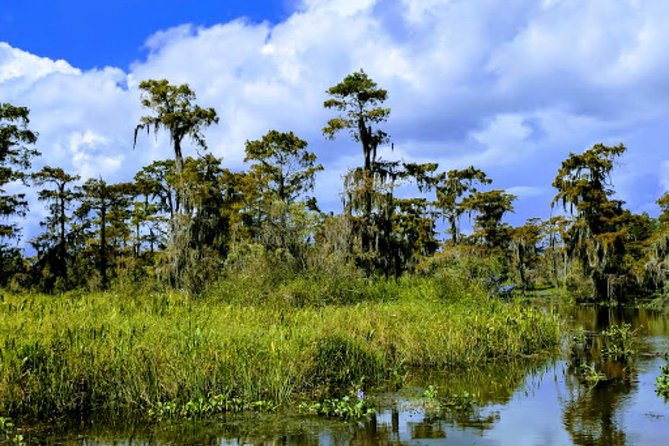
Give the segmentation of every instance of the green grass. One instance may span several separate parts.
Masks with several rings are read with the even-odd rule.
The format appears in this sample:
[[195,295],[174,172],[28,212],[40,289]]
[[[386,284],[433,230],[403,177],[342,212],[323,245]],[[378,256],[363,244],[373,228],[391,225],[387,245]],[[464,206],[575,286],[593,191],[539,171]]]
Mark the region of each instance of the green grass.
[[[147,411],[160,402],[184,403],[216,395],[248,401],[268,401],[281,405],[299,400],[342,397],[356,381],[373,386],[396,380],[409,369],[472,365],[496,359],[516,358],[557,347],[564,327],[556,317],[517,303],[504,303],[468,286],[445,279],[412,278],[394,282],[368,283],[357,292],[364,295],[357,304],[306,304],[301,297],[299,306],[285,302],[288,284],[271,293],[246,305],[214,291],[205,298],[195,299],[183,293],[73,293],[57,296],[4,294],[0,299],[0,411],[1,415],[40,417],[74,412],[140,410]],[[304,284],[299,284],[300,293],[305,293]]]

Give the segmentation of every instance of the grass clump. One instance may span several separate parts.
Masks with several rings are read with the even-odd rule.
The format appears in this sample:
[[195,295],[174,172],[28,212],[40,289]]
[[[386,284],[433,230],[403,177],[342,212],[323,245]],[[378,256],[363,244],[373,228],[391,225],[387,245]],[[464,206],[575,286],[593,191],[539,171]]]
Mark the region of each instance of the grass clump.
[[[175,412],[186,406],[208,403],[214,394],[245,402],[267,401],[279,406],[303,398],[320,400],[338,398],[364,377],[366,386],[376,386],[402,375],[411,368],[462,366],[521,357],[558,346],[563,327],[557,317],[516,303],[502,302],[468,285],[443,284],[446,279],[413,277],[390,282],[367,282],[357,290],[370,290],[355,304],[310,304],[290,305],[273,293],[246,304],[215,295],[196,299],[183,292],[153,292],[141,295],[128,293],[72,293],[56,296],[28,294],[5,295],[0,302],[0,414],[40,417],[74,412],[139,410],[145,413],[161,404],[175,404]],[[443,289],[459,291],[444,295]]]
[[370,350],[369,342],[348,338],[339,334],[331,336],[327,336],[317,341],[314,347],[310,366],[305,373],[307,380],[304,384],[306,389],[317,395],[335,395],[343,393],[351,384],[360,379],[367,378],[368,382],[377,383],[383,378],[383,358],[377,356]]

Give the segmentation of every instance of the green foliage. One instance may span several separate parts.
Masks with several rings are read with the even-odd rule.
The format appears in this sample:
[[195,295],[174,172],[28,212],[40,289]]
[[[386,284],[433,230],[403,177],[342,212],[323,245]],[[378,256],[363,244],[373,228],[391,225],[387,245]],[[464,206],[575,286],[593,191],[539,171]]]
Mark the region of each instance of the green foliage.
[[330,97],[324,103],[325,108],[338,110],[341,115],[328,121],[327,125],[323,130],[324,134],[332,140],[340,130],[349,130],[354,141],[362,143],[365,169],[369,169],[376,158],[376,151],[379,145],[387,141],[387,134],[381,130],[372,129],[372,124],[379,124],[385,122],[390,113],[390,109],[381,107],[386,100],[388,95],[386,90],[379,88],[375,82],[362,70],[349,74],[341,82],[326,91]]
[[489,248],[506,248],[511,238],[511,230],[509,226],[500,222],[506,212],[513,212],[513,202],[517,197],[514,195],[506,193],[502,190],[492,190],[484,192],[477,192],[464,199],[461,206],[471,215],[476,214],[474,218],[474,234],[471,236],[478,241],[485,243]]
[[[387,91],[381,88],[362,70],[348,75],[339,83],[327,90],[329,97],[324,103],[325,108],[334,109],[340,112],[339,116],[328,121],[322,133],[332,140],[340,130],[349,130],[352,139],[361,144],[363,155],[363,167],[352,169],[345,177],[344,207],[346,215],[351,219],[353,240],[352,249],[360,265],[369,273],[378,268],[377,260],[392,259],[390,235],[395,204],[392,192],[396,179],[401,175],[397,170],[400,163],[377,160],[379,146],[390,141],[387,132],[372,127],[386,121],[391,109],[380,107],[387,98]],[[380,268],[388,275],[391,269],[387,263]]]
[[478,405],[478,400],[476,394],[465,391],[461,393],[454,393],[449,395],[445,398],[441,404],[442,408],[459,411],[470,411]]
[[437,168],[437,164],[403,164],[399,162],[378,161],[373,163],[372,170],[368,172],[360,168],[352,170],[345,178],[344,209],[352,225],[352,251],[358,264],[367,272],[398,276],[408,270],[412,270],[424,257],[433,255],[439,245],[436,239],[435,220],[430,211],[430,203],[424,198],[396,198],[392,193],[400,184],[412,182],[420,189],[426,192],[433,188],[435,180],[431,173]]
[[58,280],[61,288],[70,288],[68,272],[68,265],[72,262],[71,253],[72,244],[68,242],[68,235],[74,230],[70,224],[72,216],[68,214],[74,202],[81,198],[81,193],[72,188],[71,183],[78,181],[81,177],[68,174],[60,168],[45,166],[38,172],[32,175],[33,183],[40,186],[52,186],[41,189],[38,194],[38,200],[48,202],[49,214],[41,224],[46,228],[46,232],[32,242],[33,247],[37,250],[38,263],[32,268],[40,273],[40,279],[36,280],[46,292],[52,292]]
[[19,236],[21,226],[7,219],[26,216],[28,203],[24,193],[10,194],[5,191],[6,185],[13,182],[22,182],[24,185],[28,177],[27,171],[31,165],[31,159],[39,154],[32,146],[37,141],[37,134],[28,128],[29,120],[29,110],[25,107],[19,107],[0,102],[0,285],[4,285],[11,275],[21,270],[21,263],[18,258],[19,254],[18,250],[10,243]]
[[622,209],[622,201],[610,199],[614,191],[610,188],[609,179],[615,158],[622,155],[626,149],[624,145],[612,146],[597,144],[582,154],[571,154],[562,164],[553,183],[558,192],[553,200],[553,205],[561,203],[564,209],[570,211],[576,218],[568,233],[567,242],[569,255],[580,262],[584,273],[592,279],[595,296],[600,299],[618,299],[625,288],[626,276],[626,269],[624,264],[626,227],[630,219],[630,212]]
[[598,367],[594,363],[588,364],[584,363],[579,366],[579,371],[581,377],[589,387],[594,387],[601,382],[608,379],[606,374],[596,368]]
[[657,201],[657,203],[660,208],[661,213],[659,217],[660,222],[664,224],[669,224],[669,192],[665,192]]
[[174,161],[170,160],[160,160],[154,162],[147,166],[143,167],[140,171],[136,173],[134,179],[137,190],[139,194],[144,196],[156,206],[156,212],[162,213],[166,213],[170,218],[174,217],[176,210],[176,198],[174,165]]
[[0,417],[0,443],[12,445],[21,445],[25,444],[23,435],[17,433],[17,428],[13,421],[9,418],[4,417]]
[[289,205],[305,193],[313,189],[315,174],[323,169],[322,165],[316,163],[316,155],[306,150],[307,142],[301,139],[291,132],[285,133],[271,130],[259,140],[246,142],[245,150],[246,154],[245,161],[253,161],[249,173],[257,187],[256,191],[263,202],[271,202],[277,199]]
[[140,82],[139,87],[142,92],[141,105],[155,112],[155,115],[149,115],[141,117],[140,122],[135,128],[134,137],[134,144],[136,145],[138,133],[143,130],[156,132],[162,127],[169,132],[175,155],[175,166],[177,175],[181,173],[183,166],[182,141],[187,136],[201,149],[207,149],[205,138],[202,132],[204,128],[218,122],[216,111],[212,108],[202,108],[198,105],[193,104],[196,99],[195,92],[186,84],[176,86],[172,85],[165,79],[159,80],[147,80]]
[[592,388],[605,381],[628,382],[633,378],[634,366],[632,360],[638,348],[637,330],[632,330],[630,324],[624,323],[619,325],[612,325],[598,335],[579,330],[575,333],[571,347],[570,358],[570,369],[581,382]]
[[182,404],[172,401],[155,403],[148,413],[149,417],[158,419],[173,418],[185,418],[189,419],[200,418],[225,413],[237,413],[246,411],[261,412],[268,412],[275,411],[278,406],[270,401],[256,401],[248,402],[238,398],[222,394],[218,394],[205,398],[201,397],[196,400],[190,400]]
[[565,242],[568,235],[568,229],[571,223],[568,219],[562,216],[556,216],[548,219],[541,224],[541,243],[543,250],[542,262],[544,267],[545,274],[545,278],[552,283],[554,287],[566,287],[568,263],[567,248]]
[[469,166],[468,168],[460,170],[455,169],[448,171],[446,175],[440,175],[439,182],[436,187],[437,193],[436,207],[441,210],[449,225],[451,240],[453,244],[458,243],[459,237],[459,224],[462,214],[467,211],[467,201],[460,200],[468,194],[472,194],[477,193],[477,184],[485,185],[492,182],[483,171],[478,169],[473,166]]
[[351,383],[360,382],[366,379],[371,386],[382,380],[383,363],[381,358],[377,358],[370,350],[366,342],[362,343],[354,341],[347,337],[339,336],[329,336],[318,341],[315,345],[310,367],[305,375],[310,378],[304,385],[315,394],[330,395],[340,394],[351,386]]
[[506,360],[558,347],[563,328],[556,317],[512,303],[505,303],[492,299],[463,283],[445,288],[438,279],[406,277],[398,281],[370,281],[355,305],[290,306],[281,296],[281,288],[266,288],[267,297],[229,303],[214,290],[197,300],[184,293],[147,292],[99,293],[73,292],[57,297],[38,295],[6,295],[0,302],[0,370],[0,414],[43,416],[95,410],[123,411],[133,409],[148,411],[158,402],[180,404],[224,394],[246,402],[269,401],[281,405],[312,394],[324,399],[338,398],[363,376],[369,385],[395,384],[408,367],[426,368],[480,364],[493,359]]
[[492,252],[483,246],[464,244],[459,244],[455,246],[446,246],[440,251],[420,264],[417,270],[424,275],[434,275],[443,279],[445,283],[453,283],[457,284],[459,280],[465,280],[491,292],[495,291],[498,285],[506,281],[508,274],[507,262],[504,254],[498,251]]
[[516,269],[517,275],[523,290],[530,288],[532,284],[532,274],[540,264],[540,251],[541,249],[539,245],[542,234],[542,229],[538,218],[529,219],[523,226],[512,229],[511,234],[510,247],[513,254],[512,258],[512,262]]
[[602,355],[606,358],[622,362],[628,362],[636,352],[638,342],[637,335],[638,330],[632,330],[630,323],[624,323],[620,325],[614,325],[602,332],[604,343],[602,349]]
[[422,395],[422,398],[430,405],[434,404],[436,401],[439,395],[438,387],[434,385],[429,385],[424,391]]
[[301,411],[330,418],[338,418],[346,420],[358,420],[370,418],[376,411],[369,403],[363,391],[358,387],[354,387],[347,395],[340,398],[327,398],[320,402],[306,403],[302,403],[298,406]]
[[[630,214],[614,196],[609,178],[615,159],[624,153],[625,147],[598,144],[581,154],[572,154],[564,161],[553,183],[557,190],[554,202],[573,214],[573,218],[553,217],[545,222],[532,219],[516,229],[503,222],[504,214],[513,211],[514,196],[501,190],[478,190],[492,182],[483,171],[473,166],[441,173],[436,163],[411,163],[381,159],[379,150],[391,140],[381,127],[389,118],[388,93],[360,69],[328,89],[324,107],[336,113],[322,131],[330,140],[345,130],[362,149],[364,159],[345,176],[342,215],[325,215],[319,211],[315,198],[306,197],[322,168],[303,140],[291,132],[268,131],[261,139],[245,143],[247,171],[232,172],[213,154],[184,157],[182,143],[189,137],[197,149],[206,149],[205,130],[219,121],[215,109],[197,106],[195,92],[187,85],[173,85],[167,80],[145,80],[139,84],[141,105],[151,113],[141,118],[133,133],[135,146],[140,132],[155,133],[162,129],[168,132],[175,159],[156,161],[137,172],[133,183],[110,185],[101,179],[88,179],[82,187],[72,187],[79,177],[50,166],[30,175],[29,171],[37,135],[28,128],[28,108],[0,104],[0,220],[0,284],[15,289],[37,288],[54,294],[73,289],[103,289],[113,286],[181,289],[198,296],[226,286],[235,291],[222,292],[229,301],[284,302],[293,307],[360,302],[370,290],[361,275],[387,277],[438,269],[440,275],[465,276],[492,290],[505,283],[525,289],[550,285],[569,288],[578,300],[627,299],[650,294],[662,300],[668,295],[669,194],[659,198],[660,218]],[[39,199],[47,203],[49,214],[42,223],[47,231],[30,241],[37,255],[27,260],[14,244],[20,225],[13,221],[26,214],[26,198],[21,194],[7,195],[3,189],[8,183],[25,182],[31,177],[39,188]],[[451,243],[440,252],[436,221],[439,216],[447,220]],[[465,238],[459,232],[460,219],[465,212],[474,220],[474,234]],[[418,189],[419,195],[404,196],[406,189]],[[453,271],[444,274],[444,264]]]
[[[84,253],[90,258],[95,259],[94,264],[99,274],[101,288],[106,289],[110,282],[110,272],[116,265],[120,258],[129,253],[125,252],[129,247],[130,231],[125,221],[129,218],[129,205],[135,189],[131,183],[107,184],[103,179],[89,179],[79,188],[78,192],[82,198],[80,207],[76,211],[76,216],[81,222],[81,231],[87,233],[89,238],[84,249]],[[86,262],[82,258],[79,262]]]
[[471,393],[465,390],[460,393],[454,392],[448,393],[446,397],[441,397],[438,387],[434,385],[429,385],[422,394],[423,402],[426,409],[433,409],[464,412],[473,410],[479,403],[478,397],[475,393]]
[[659,217],[659,223],[647,240],[647,243],[641,247],[644,255],[636,264],[642,266],[636,271],[637,278],[649,288],[654,291],[657,306],[661,308],[666,301],[669,300],[669,193],[665,193],[657,202],[660,208],[661,213]]
[[655,389],[658,394],[666,399],[669,399],[669,361],[665,365],[661,366],[660,371],[660,376],[656,377],[656,382]]

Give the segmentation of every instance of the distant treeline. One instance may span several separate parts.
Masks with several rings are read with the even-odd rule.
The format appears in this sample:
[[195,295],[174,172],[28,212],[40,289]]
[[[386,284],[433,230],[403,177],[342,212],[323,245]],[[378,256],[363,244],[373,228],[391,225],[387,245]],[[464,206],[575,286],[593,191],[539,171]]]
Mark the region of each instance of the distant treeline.
[[[306,273],[331,275],[343,270],[366,276],[398,277],[406,272],[428,274],[438,268],[452,268],[495,286],[511,282],[521,289],[543,286],[565,287],[581,298],[617,301],[655,294],[669,296],[669,193],[658,199],[661,213],[658,219],[631,213],[615,195],[609,178],[616,159],[626,147],[598,144],[580,154],[572,153],[562,164],[553,182],[556,192],[552,205],[564,210],[564,214],[544,221],[534,218],[517,228],[502,222],[505,214],[513,211],[514,195],[490,187],[491,179],[476,166],[443,172],[436,163],[415,164],[380,158],[379,149],[392,143],[382,127],[391,113],[384,105],[388,95],[362,70],[349,75],[328,90],[324,106],[334,113],[322,131],[329,140],[346,133],[362,150],[361,165],[349,170],[343,182],[343,213],[336,215],[320,212],[316,199],[310,196],[318,172],[324,169],[303,139],[293,133],[271,130],[259,140],[245,142],[247,170],[238,172],[225,168],[222,160],[208,153],[197,157],[184,156],[183,147],[189,142],[204,153],[207,147],[203,130],[219,121],[215,109],[197,106],[195,92],[187,85],[171,85],[166,79],[140,82],[141,102],[148,112],[135,127],[134,143],[145,133],[168,132],[175,159],[156,161],[136,172],[133,182],[110,184],[101,178],[85,180],[58,167],[48,166],[30,173],[31,161],[37,155],[37,133],[30,129],[28,108],[0,103],[0,286],[53,293],[77,288],[104,289],[116,284],[159,284],[199,293],[223,277],[250,268],[261,274],[279,274],[292,278]],[[17,246],[20,226],[14,223],[28,211],[25,195],[8,193],[7,185],[18,182],[34,188],[49,212],[41,223],[45,231],[30,241],[36,255],[26,258]],[[410,184],[417,197],[401,198],[394,194],[398,186]],[[463,235],[458,227],[465,216],[473,220],[473,234]],[[436,229],[438,221],[446,222],[446,238],[441,240]]]

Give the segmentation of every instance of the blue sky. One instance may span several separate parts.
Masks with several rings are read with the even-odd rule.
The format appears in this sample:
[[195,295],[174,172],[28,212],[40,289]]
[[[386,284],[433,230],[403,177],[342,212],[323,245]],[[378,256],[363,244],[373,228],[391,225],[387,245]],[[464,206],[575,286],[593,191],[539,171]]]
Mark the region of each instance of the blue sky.
[[[270,129],[291,130],[307,140],[327,169],[318,176],[315,194],[325,209],[339,211],[342,174],[361,162],[360,148],[344,136],[331,143],[320,132],[331,113],[322,107],[326,89],[360,67],[389,92],[390,119],[385,127],[396,147],[384,157],[416,162],[438,162],[443,170],[475,165],[490,174],[495,188],[503,188],[519,196],[510,223],[520,224],[528,217],[548,217],[554,191],[550,185],[561,162],[571,152],[581,152],[596,143],[625,143],[629,150],[617,165],[613,179],[618,196],[635,212],[657,213],[656,199],[669,189],[669,4],[664,0],[375,0],[187,1],[182,2],[125,0],[86,2],[0,0],[0,100],[31,108],[31,126],[40,133],[38,148],[44,153],[34,166],[58,165],[85,178],[101,176],[109,181],[128,181],[140,167],[156,159],[172,156],[166,135],[141,139],[133,151],[132,132],[142,113],[136,84],[147,78],[166,78],[175,83],[189,83],[197,93],[200,105],[216,107],[221,120],[206,133],[211,152],[224,158],[224,166],[242,169],[244,141],[259,138]],[[44,209],[34,202],[26,229],[26,238],[33,236]]]
[[54,59],[64,59],[78,68],[88,69],[110,65],[127,69],[131,63],[144,57],[143,42],[154,32],[187,23],[203,26],[209,26],[243,17],[254,22],[267,21],[277,23],[288,16],[294,3],[289,0],[180,0],[96,0],[2,0],[0,12],[0,40],[29,52]]

